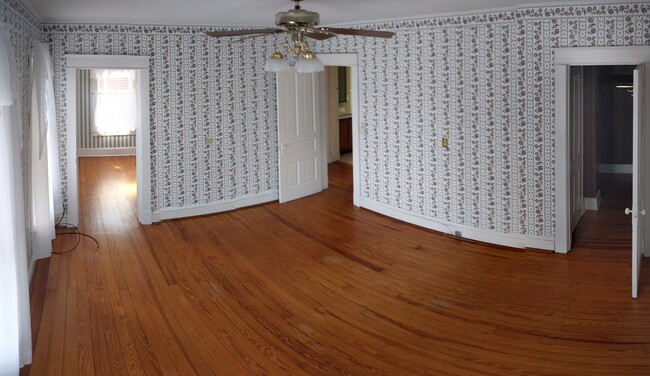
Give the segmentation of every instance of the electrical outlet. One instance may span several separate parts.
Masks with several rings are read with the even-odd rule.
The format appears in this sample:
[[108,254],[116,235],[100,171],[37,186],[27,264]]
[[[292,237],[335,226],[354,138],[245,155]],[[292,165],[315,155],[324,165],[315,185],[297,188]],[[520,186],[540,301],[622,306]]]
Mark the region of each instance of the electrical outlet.
[[462,237],[462,232],[457,230],[455,231],[454,232],[454,236],[457,237]]
[[446,149],[449,149],[449,138],[447,136],[443,136],[445,137],[442,137],[442,147]]
[[211,145],[213,143],[213,139],[211,138],[205,138],[204,141],[204,145]]

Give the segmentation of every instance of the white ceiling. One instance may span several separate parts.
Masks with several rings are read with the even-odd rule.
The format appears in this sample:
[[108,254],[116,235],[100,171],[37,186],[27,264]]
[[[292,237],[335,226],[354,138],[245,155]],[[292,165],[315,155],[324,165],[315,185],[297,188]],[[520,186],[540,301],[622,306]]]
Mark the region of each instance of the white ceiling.
[[[40,20],[46,23],[116,23],[139,24],[192,25],[219,26],[272,26],[274,22],[274,13],[292,8],[293,4],[290,0],[103,0],[22,0]],[[510,8],[529,5],[558,4],[558,0],[306,0],[302,2],[303,8],[321,13],[321,25],[349,24],[370,21],[409,18],[420,18],[427,15],[457,14],[491,9]],[[598,3],[603,0],[562,0],[562,4]]]

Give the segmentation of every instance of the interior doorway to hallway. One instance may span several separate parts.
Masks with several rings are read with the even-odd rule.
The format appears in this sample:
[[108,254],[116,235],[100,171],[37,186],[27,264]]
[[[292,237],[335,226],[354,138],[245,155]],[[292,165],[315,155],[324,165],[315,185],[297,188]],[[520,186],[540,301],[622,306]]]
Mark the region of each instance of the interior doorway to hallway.
[[[577,172],[581,175],[581,181],[571,179],[572,191],[582,191],[581,195],[572,194],[572,227],[572,248],[579,247],[594,249],[613,249],[630,250],[632,246],[632,225],[629,217],[625,213],[625,208],[632,208],[632,124],[633,108],[632,85],[634,65],[610,66],[571,66],[570,111],[571,122],[582,122],[581,125],[571,124],[572,129],[581,131],[571,132],[571,137],[580,137],[580,142],[572,142],[572,156],[577,155],[579,160],[572,160],[572,178]],[[573,202],[578,196],[583,196],[580,203]]]
[[574,187],[582,182],[574,172],[575,151],[580,149],[573,142],[580,138],[570,137],[577,132],[571,127],[570,104],[572,98],[570,93],[571,81],[575,78],[571,73],[572,66],[623,65],[636,65],[633,74],[633,82],[632,145],[632,208],[625,208],[625,214],[629,214],[632,227],[631,268],[631,294],[634,299],[638,296],[642,255],[650,255],[645,246],[650,244],[650,220],[645,222],[647,197],[650,191],[644,187],[650,187],[650,174],[645,173],[646,152],[650,138],[645,134],[650,125],[650,117],[646,113],[646,109],[650,109],[650,85],[646,85],[646,77],[650,76],[650,47],[640,46],[631,47],[605,47],[559,48],[554,49],[555,93],[555,138],[556,160],[555,166],[556,188],[555,202],[556,208],[555,235],[555,252],[567,253],[571,248],[575,203],[585,198],[575,195],[581,190]]

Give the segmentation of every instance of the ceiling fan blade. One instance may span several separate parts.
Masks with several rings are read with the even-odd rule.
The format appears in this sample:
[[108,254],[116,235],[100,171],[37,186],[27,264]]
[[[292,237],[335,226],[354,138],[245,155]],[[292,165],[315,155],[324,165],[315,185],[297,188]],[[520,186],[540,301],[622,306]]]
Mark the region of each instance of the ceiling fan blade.
[[313,28],[315,29],[311,29],[305,33],[305,36],[313,39],[320,40],[324,40],[335,37],[336,35],[327,31],[322,30],[319,28]]
[[282,29],[272,28],[267,28],[265,29],[250,29],[234,30],[226,31],[206,32],[205,34],[211,37],[222,37],[237,36],[255,34],[272,34],[284,31]]
[[[249,35],[235,40],[236,43],[245,41],[247,40],[266,36],[271,34],[269,33],[265,34],[259,34]],[[281,30],[278,30],[275,34],[284,32]]]
[[358,29],[339,28],[327,27],[323,27],[319,30],[339,35],[350,35],[355,36],[374,37],[387,38],[391,38],[396,34],[393,32],[372,30]]

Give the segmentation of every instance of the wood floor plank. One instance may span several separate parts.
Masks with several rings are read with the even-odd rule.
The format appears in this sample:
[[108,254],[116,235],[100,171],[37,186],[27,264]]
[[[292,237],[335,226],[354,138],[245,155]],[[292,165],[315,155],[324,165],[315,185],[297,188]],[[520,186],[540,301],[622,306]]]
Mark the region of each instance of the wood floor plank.
[[[136,223],[135,161],[132,157],[80,158],[81,231],[98,239],[99,250],[91,238],[82,237],[76,250],[37,262],[31,297],[34,334],[34,363],[20,374],[97,375],[614,375],[650,375],[650,264],[644,259],[639,300],[630,299],[630,258],[616,242],[628,239],[625,227],[594,218],[586,220],[575,249],[568,255],[492,246],[460,240],[352,206],[351,166],[337,163],[330,166],[330,188],[319,194],[284,204],[272,203],[215,215],[167,221],[147,227]],[[54,250],[67,251],[75,247],[77,235],[63,235],[55,239]],[[597,241],[598,230],[588,230],[589,224],[608,226],[608,236]]]

